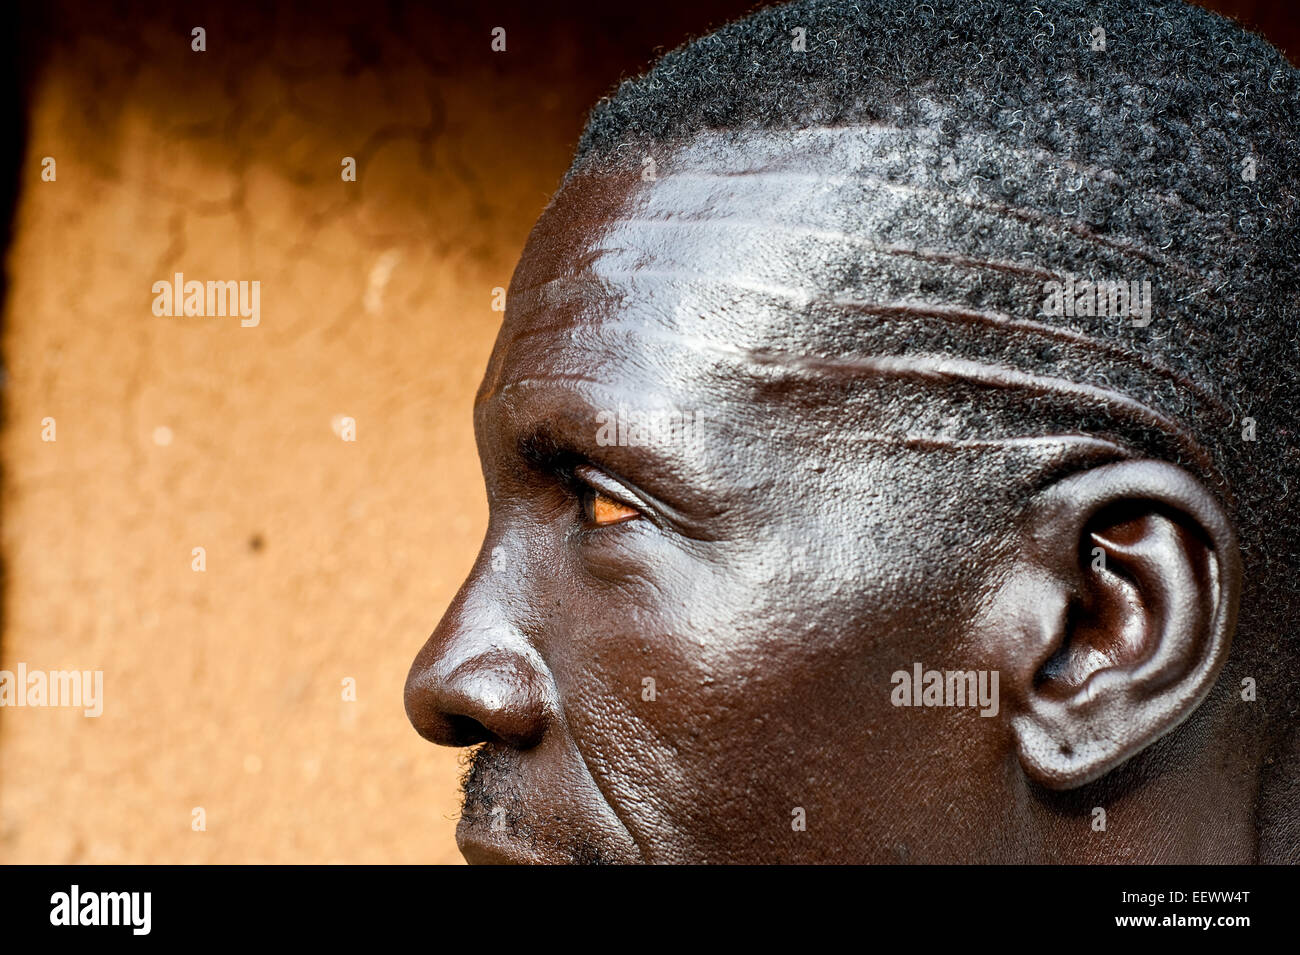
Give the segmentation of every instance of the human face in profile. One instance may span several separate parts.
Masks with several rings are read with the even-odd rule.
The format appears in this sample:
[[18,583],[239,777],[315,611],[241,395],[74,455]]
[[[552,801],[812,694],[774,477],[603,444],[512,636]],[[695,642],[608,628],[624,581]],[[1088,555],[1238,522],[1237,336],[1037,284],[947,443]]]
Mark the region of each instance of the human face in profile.
[[[922,860],[941,834],[946,856],[995,857],[995,826],[953,826],[955,816],[983,813],[997,794],[973,782],[1004,771],[1003,725],[968,713],[907,713],[891,704],[891,675],[917,661],[942,660],[969,630],[982,563],[949,529],[980,503],[953,461],[889,436],[900,422],[897,383],[870,373],[870,361],[851,367],[812,357],[846,349],[859,321],[838,308],[825,284],[854,246],[869,209],[839,230],[808,222],[809,209],[838,208],[825,180],[806,173],[777,140],[747,151],[703,145],[678,153],[655,184],[630,173],[583,173],[569,180],[533,231],[511,284],[505,321],[476,402],[474,421],[491,514],[484,545],[462,589],[410,669],[407,711],[422,735],[444,745],[480,747],[468,776],[457,842],[470,862],[774,862]],[[621,410],[647,424],[640,441],[601,429]],[[851,165],[855,143],[847,134],[840,147]],[[827,308],[809,321],[809,301]]]

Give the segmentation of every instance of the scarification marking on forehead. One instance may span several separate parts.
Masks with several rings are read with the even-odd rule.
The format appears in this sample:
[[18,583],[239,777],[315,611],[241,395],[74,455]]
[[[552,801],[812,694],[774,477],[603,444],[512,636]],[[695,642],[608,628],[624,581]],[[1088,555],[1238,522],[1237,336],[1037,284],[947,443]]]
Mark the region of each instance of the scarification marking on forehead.
[[[1142,368],[1153,375],[1162,377],[1193,394],[1206,406],[1223,416],[1232,414],[1210,390],[1154,357],[1068,327],[1014,316],[1004,312],[976,309],[942,303],[919,301],[876,301],[841,295],[817,295],[800,288],[734,277],[708,277],[706,282],[787,299],[794,305],[824,304],[834,309],[871,316],[876,319],[920,320],[937,319],[1052,339],[1083,347]],[[700,281],[702,274],[678,269],[646,268],[631,270],[602,267],[597,271],[601,279],[633,282],[650,278]],[[569,327],[565,320],[529,326],[515,336],[515,342],[535,336],[553,335]],[[643,323],[601,319],[603,327],[642,330]],[[547,290],[540,284],[518,293],[521,297],[545,296]]]
[[[943,388],[957,384],[990,392],[1021,392],[1027,425],[1041,394],[1076,401],[1093,429],[1103,417],[1140,425],[1169,437],[1189,463],[1217,479],[1216,465],[1187,423],[1205,413],[1227,420],[1233,413],[1188,371],[1171,366],[1113,327],[1091,330],[1039,314],[1044,282],[1064,282],[1083,265],[1097,269],[1085,279],[1116,280],[1149,275],[1170,313],[1228,307],[1215,299],[1225,284],[1189,268],[1170,246],[1111,234],[1060,214],[1043,196],[1102,196],[1125,184],[1108,168],[1055,153],[984,143],[971,174],[960,186],[939,174],[945,154],[954,144],[934,129],[881,126],[783,131],[776,137],[705,137],[662,151],[659,179],[632,187],[618,214],[601,224],[590,249],[565,277],[540,279],[524,273],[510,291],[510,308],[530,312],[529,326],[512,335],[512,349],[535,337],[554,335],[560,347],[623,333],[672,338],[682,349],[727,356],[737,365],[794,378],[870,376]],[[1205,220],[1207,228],[1225,224],[1175,195],[1152,195],[1148,200],[1171,216]],[[1031,177],[1024,193],[990,190],[990,168],[1014,179]],[[1042,364],[1036,341],[1055,344],[1056,374],[1035,374],[1024,369]],[[690,322],[709,318],[709,302],[725,304],[719,330]],[[820,319],[835,315],[863,317],[861,328],[831,317],[827,335],[814,339]],[[999,444],[1039,440],[1031,434],[969,439]],[[947,436],[898,433],[894,440],[952,442]],[[938,335],[939,322],[967,329],[960,335]],[[583,312],[597,319],[595,325],[571,324]],[[731,250],[733,257],[700,255],[711,249]]]
[[[1134,450],[1122,443],[1088,434],[1067,432],[1030,435],[1012,435],[1000,437],[958,438],[935,434],[880,432],[856,429],[848,437],[854,441],[924,450],[940,450],[1023,449],[1039,453],[1059,451],[1072,448],[1086,450],[1116,458],[1134,457]],[[523,378],[493,389],[476,399],[476,406],[516,392],[536,389],[548,391],[560,386],[579,384],[601,387],[602,382],[589,376],[565,373],[550,375],[545,378]],[[759,436],[759,432],[734,421],[713,421],[714,425]]]
[[[770,348],[751,348],[631,323],[621,323],[631,332],[649,338],[670,339],[674,344],[702,354],[709,353],[730,357],[739,367],[753,370],[776,369],[783,375],[795,374],[817,381],[831,376],[870,377],[911,380],[937,386],[959,382],[985,389],[1023,393],[1028,396],[1052,394],[1104,412],[1123,424],[1154,429],[1169,437],[1194,465],[1217,479],[1218,473],[1211,454],[1198,442],[1193,432],[1168,415],[1115,389],[1048,375],[1034,374],[996,363],[927,354],[896,355],[822,356],[792,353]],[[993,446],[1033,442],[1099,443],[1118,448],[1120,443],[1093,435],[1016,435],[959,440],[936,434],[855,432],[854,436],[921,446]],[[476,405],[519,388],[540,386],[562,381],[579,381],[598,384],[591,376],[557,373],[545,379],[528,378],[498,384],[478,397]]]

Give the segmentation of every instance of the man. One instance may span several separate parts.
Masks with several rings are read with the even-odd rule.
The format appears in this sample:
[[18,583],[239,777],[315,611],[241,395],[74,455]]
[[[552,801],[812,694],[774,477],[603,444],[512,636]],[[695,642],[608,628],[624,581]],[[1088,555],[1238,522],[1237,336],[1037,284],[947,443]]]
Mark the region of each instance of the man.
[[596,107],[564,183],[531,235],[509,289],[507,315],[474,409],[491,517],[482,552],[451,608],[412,666],[405,701],[414,727],[437,744],[479,747],[467,779],[457,842],[470,862],[1231,862],[1295,858],[1298,279],[1296,73],[1274,49],[1218,17],[1175,3],[829,2],[770,7],[672,53]]

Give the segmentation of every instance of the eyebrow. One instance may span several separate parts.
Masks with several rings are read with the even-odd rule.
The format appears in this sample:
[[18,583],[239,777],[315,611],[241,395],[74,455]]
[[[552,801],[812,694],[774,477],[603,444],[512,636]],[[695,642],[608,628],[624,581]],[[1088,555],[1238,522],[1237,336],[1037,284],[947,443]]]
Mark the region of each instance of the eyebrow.
[[539,470],[571,472],[576,464],[588,462],[580,442],[571,441],[552,420],[547,419],[536,423],[517,437],[514,444],[517,455],[530,466]]
[[[603,445],[598,442],[598,415],[658,411],[684,413],[688,410],[674,406],[638,408],[613,399],[606,404],[598,403],[575,384],[583,382],[599,387],[601,383],[582,375],[557,375],[543,379],[522,379],[496,390],[495,397],[506,404],[505,420],[532,417],[513,438],[512,445],[519,460],[539,471],[570,480],[578,466],[593,466],[659,508],[668,520],[699,521],[719,515],[716,493],[706,494],[691,478],[695,471],[672,443],[653,440],[644,443]],[[531,388],[547,390],[548,406],[544,411],[528,411],[526,401],[513,402],[506,392]]]

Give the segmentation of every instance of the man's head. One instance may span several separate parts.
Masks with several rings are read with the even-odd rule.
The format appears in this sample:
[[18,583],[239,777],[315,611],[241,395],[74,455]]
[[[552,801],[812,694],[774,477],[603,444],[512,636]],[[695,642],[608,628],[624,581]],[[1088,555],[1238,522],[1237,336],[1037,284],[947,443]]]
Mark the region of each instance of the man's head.
[[[1297,528],[1287,496],[1297,479],[1300,160],[1294,111],[1300,81],[1275,51],[1219,18],[1176,4],[918,4],[880,0],[870,3],[804,2],[765,10],[674,52],[596,107],[564,184],[533,231],[510,286],[507,315],[474,410],[492,517],[470,578],[411,668],[405,703],[415,727],[437,743],[480,747],[468,776],[459,842],[471,861],[1034,861],[1248,859],[1288,827],[1289,739]],[[1124,835],[1094,832],[1094,807],[1125,813]]]

